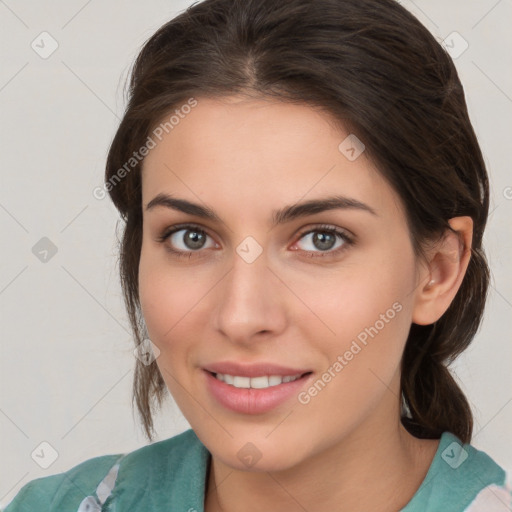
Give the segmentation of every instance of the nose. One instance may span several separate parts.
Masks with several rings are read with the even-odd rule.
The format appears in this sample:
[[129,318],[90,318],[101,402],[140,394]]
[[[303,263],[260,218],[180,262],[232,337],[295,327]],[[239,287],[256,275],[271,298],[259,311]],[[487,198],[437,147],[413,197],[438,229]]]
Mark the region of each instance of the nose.
[[269,339],[284,331],[287,321],[286,288],[270,266],[264,251],[255,261],[249,263],[235,253],[232,268],[216,288],[216,295],[214,299],[217,305],[214,314],[214,327],[233,343],[249,345],[262,338]]

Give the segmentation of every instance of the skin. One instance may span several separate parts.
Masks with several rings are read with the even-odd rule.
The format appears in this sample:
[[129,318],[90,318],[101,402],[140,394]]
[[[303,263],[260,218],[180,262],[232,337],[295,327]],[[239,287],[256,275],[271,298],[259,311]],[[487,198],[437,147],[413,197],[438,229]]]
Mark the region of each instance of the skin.
[[[400,362],[411,322],[430,325],[444,313],[456,294],[469,262],[472,225],[470,217],[450,219],[454,231],[429,250],[426,263],[415,258],[400,199],[363,153],[351,162],[337,148],[347,135],[327,114],[309,106],[235,96],[221,99],[197,98],[199,104],[164,137],[144,160],[142,177],[143,215],[143,239],[139,273],[140,302],[150,338],[161,352],[156,362],[169,389],[181,411],[212,456],[205,502],[206,512],[308,510],[395,511],[405,506],[420,486],[440,441],[416,439],[400,425]],[[225,359],[246,362],[269,361],[286,366],[311,369],[318,378],[349,348],[353,340],[398,301],[402,308],[355,357],[306,405],[295,398],[267,413],[250,416],[225,409],[207,391],[202,366]],[[325,211],[270,228],[271,211],[302,201],[334,195],[344,195],[369,205],[377,214],[351,208]],[[145,209],[150,200],[161,192],[211,207],[223,222],[210,221],[164,207]],[[163,242],[156,241],[166,228],[181,223],[194,223],[207,233],[203,248],[195,249],[183,243],[184,230]],[[335,236],[332,249],[312,242],[322,223],[349,232],[357,242],[334,254],[344,241]],[[247,236],[252,236],[264,251],[249,265],[235,250]],[[254,443],[262,457],[250,468],[236,455],[247,442]],[[176,258],[165,246],[194,253],[191,258]]]

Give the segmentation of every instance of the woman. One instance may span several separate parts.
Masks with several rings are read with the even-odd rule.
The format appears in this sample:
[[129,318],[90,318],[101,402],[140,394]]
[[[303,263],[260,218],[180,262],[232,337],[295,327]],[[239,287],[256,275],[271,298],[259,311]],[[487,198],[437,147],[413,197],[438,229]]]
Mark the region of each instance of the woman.
[[440,511],[510,510],[510,489],[505,486],[505,472],[488,456],[470,445],[473,424],[470,406],[446,366],[471,343],[482,317],[490,274],[482,245],[489,204],[488,180],[482,155],[467,113],[463,90],[451,59],[430,33],[406,10],[392,0],[242,0],[205,0],[166,24],[145,44],[132,70],[129,105],[109,151],[104,186],[126,223],[120,254],[121,280],[139,354],[133,394],[149,441],[153,438],[152,413],[169,390],[192,428],[184,433],[128,453],[95,457],[64,473],[29,482],[5,511],[35,510],[124,511],[132,510],[245,511],[259,510]]

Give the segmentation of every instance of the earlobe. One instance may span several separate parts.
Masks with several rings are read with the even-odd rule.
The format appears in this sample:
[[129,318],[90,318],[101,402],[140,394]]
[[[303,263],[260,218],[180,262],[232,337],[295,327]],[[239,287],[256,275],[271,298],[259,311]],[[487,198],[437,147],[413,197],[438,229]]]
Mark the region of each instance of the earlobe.
[[455,297],[461,285],[470,260],[473,228],[473,222],[470,216],[450,218],[449,222],[451,229],[446,231],[443,237],[431,250],[429,256],[428,268],[423,272],[416,290],[412,321],[419,325],[429,325],[437,321],[448,308]]

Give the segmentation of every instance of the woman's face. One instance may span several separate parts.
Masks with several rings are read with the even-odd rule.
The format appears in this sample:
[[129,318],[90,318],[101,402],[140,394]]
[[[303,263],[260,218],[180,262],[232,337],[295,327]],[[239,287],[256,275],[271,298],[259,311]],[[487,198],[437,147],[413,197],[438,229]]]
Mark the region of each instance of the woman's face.
[[[143,239],[139,273],[140,300],[150,339],[161,352],[156,362],[170,391],[190,425],[215,458],[234,468],[249,469],[256,460],[255,468],[269,471],[290,468],[347,440],[370,435],[386,435],[386,429],[397,429],[399,414],[399,364],[414,312],[417,284],[416,261],[398,196],[370,163],[361,145],[335,127],[326,114],[307,106],[232,97],[222,100],[197,98],[198,103],[159,139],[144,161],[142,182],[143,200]],[[216,379],[206,369],[227,361],[241,366],[229,371],[240,377],[231,382],[240,386],[268,384],[264,379],[243,378],[248,365],[260,363],[278,365],[295,373],[312,372],[298,380],[258,389],[239,388]],[[185,211],[167,201],[149,203],[159,194],[198,205]],[[304,204],[336,198],[341,202],[336,208],[300,208]],[[285,375],[285,369],[255,369],[253,376]],[[159,241],[174,226],[175,233]]]

